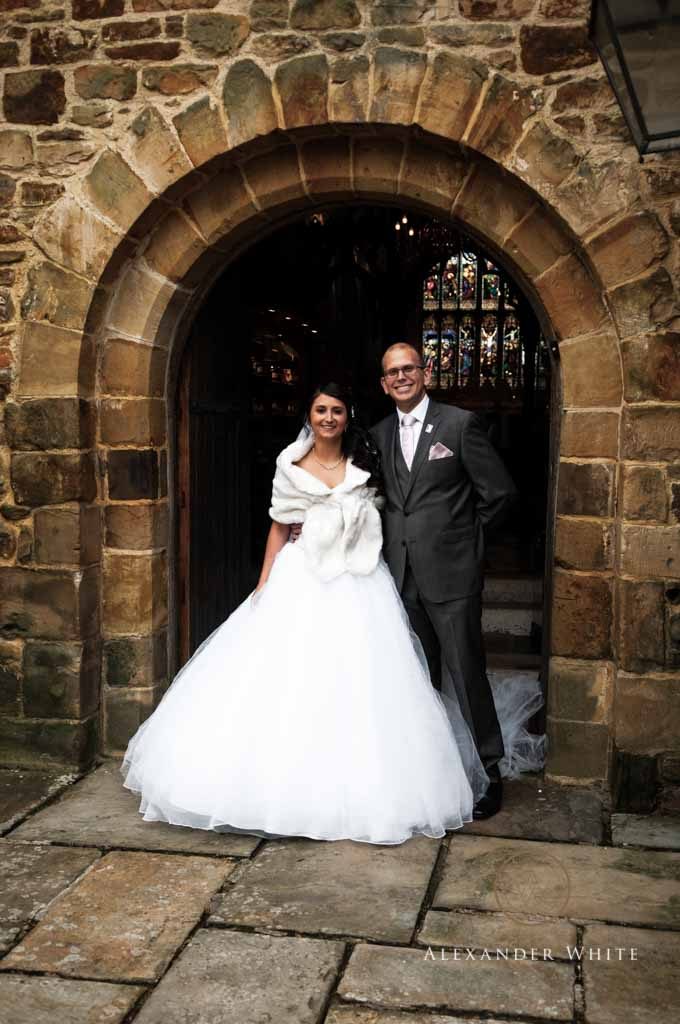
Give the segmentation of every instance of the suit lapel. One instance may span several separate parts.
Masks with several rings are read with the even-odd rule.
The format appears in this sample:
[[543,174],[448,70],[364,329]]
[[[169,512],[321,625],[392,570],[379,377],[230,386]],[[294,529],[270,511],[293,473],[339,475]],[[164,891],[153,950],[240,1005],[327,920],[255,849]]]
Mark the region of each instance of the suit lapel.
[[[414,485],[415,480],[429,450],[430,446],[434,443],[440,424],[441,416],[438,404],[429,399],[426,416],[422,426],[411,469],[408,487],[404,496],[404,501],[407,501]],[[433,429],[428,433],[427,428],[431,424]]]

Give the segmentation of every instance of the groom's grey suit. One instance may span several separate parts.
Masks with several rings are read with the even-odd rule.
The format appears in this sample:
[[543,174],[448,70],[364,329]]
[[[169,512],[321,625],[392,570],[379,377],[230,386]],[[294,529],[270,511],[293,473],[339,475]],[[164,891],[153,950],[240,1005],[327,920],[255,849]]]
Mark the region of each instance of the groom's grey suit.
[[[434,687],[441,690],[441,654],[453,679],[462,710],[487,770],[504,756],[503,743],[486,669],[481,622],[481,593],[483,586],[484,530],[499,523],[517,498],[516,488],[475,413],[429,400],[410,472],[401,451],[396,410],[370,430],[381,453],[386,496],[383,514],[384,554],[414,628],[425,650]],[[439,443],[453,454],[430,459],[431,448]]]

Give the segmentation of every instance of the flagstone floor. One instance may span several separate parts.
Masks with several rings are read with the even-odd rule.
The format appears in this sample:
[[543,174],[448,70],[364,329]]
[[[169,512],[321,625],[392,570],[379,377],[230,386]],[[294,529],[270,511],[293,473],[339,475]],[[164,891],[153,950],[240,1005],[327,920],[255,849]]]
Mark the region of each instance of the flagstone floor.
[[117,761],[107,760],[82,777],[0,768],[0,1015],[4,1024],[172,1024],[465,1024],[564,1021],[580,1024],[658,1024],[675,1019],[680,1002],[680,818],[611,814],[599,791],[557,786],[532,775],[506,784],[503,811],[487,821],[469,824],[439,840],[418,837],[398,846],[218,834],[142,821],[137,798],[122,787]]

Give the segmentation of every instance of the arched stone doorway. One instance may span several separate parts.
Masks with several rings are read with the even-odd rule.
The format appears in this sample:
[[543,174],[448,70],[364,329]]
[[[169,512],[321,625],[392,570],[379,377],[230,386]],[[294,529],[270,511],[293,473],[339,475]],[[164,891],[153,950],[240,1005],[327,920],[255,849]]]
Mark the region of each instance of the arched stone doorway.
[[314,208],[267,235],[231,264],[215,282],[195,318],[178,372],[177,456],[179,659],[180,665],[256,585],[270,521],[267,512],[276,455],[295,437],[302,423],[305,398],[319,381],[340,380],[350,385],[359,417],[366,428],[393,411],[379,385],[381,351],[396,340],[408,340],[421,348],[432,369],[431,397],[478,412],[519,489],[520,500],[501,530],[487,540],[484,624],[492,667],[536,672],[541,664],[543,575],[549,592],[550,570],[545,554],[549,461],[551,357],[531,307],[508,273],[452,222],[428,218],[401,204],[359,204],[347,201]]
[[[612,543],[622,371],[615,327],[604,300],[602,284],[583,246],[533,189],[472,149],[422,132],[375,128],[356,133],[322,127],[273,133],[220,155],[208,154],[196,141],[195,160],[201,171],[192,171],[170,135],[150,114],[144,137],[145,181],[153,181],[158,200],[119,155],[107,150],[84,182],[84,198],[65,197],[40,222],[35,232],[55,274],[75,272],[83,283],[69,329],[45,331],[37,322],[26,329],[19,393],[24,409],[40,391],[40,364],[50,350],[57,393],[97,400],[96,460],[88,449],[61,457],[76,483],[65,485],[63,501],[78,501],[76,529],[102,544],[102,556],[64,579],[86,635],[85,647],[102,648],[101,742],[98,715],[84,704],[69,733],[68,754],[83,763],[99,748],[115,754],[160,697],[172,673],[178,610],[168,598],[175,592],[173,478],[168,483],[175,433],[169,393],[194,316],[213,281],[247,246],[291,216],[322,203],[348,200],[405,202],[429,215],[453,217],[512,270],[533,306],[545,336],[559,343],[562,384],[557,550],[552,603],[551,652],[565,686],[580,694],[565,712],[556,702],[551,728],[551,771],[558,777],[607,778],[611,753],[611,690],[613,675],[613,568]],[[79,446],[89,448],[94,437],[87,424]],[[221,153],[224,143],[213,139],[210,144]]]

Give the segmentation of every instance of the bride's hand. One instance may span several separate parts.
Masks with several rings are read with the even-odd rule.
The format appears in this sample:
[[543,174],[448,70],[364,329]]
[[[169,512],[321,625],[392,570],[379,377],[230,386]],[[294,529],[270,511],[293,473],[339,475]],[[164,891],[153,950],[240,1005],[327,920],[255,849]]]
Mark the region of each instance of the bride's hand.
[[298,539],[302,530],[302,523],[295,523],[290,526],[289,541],[294,544]]

